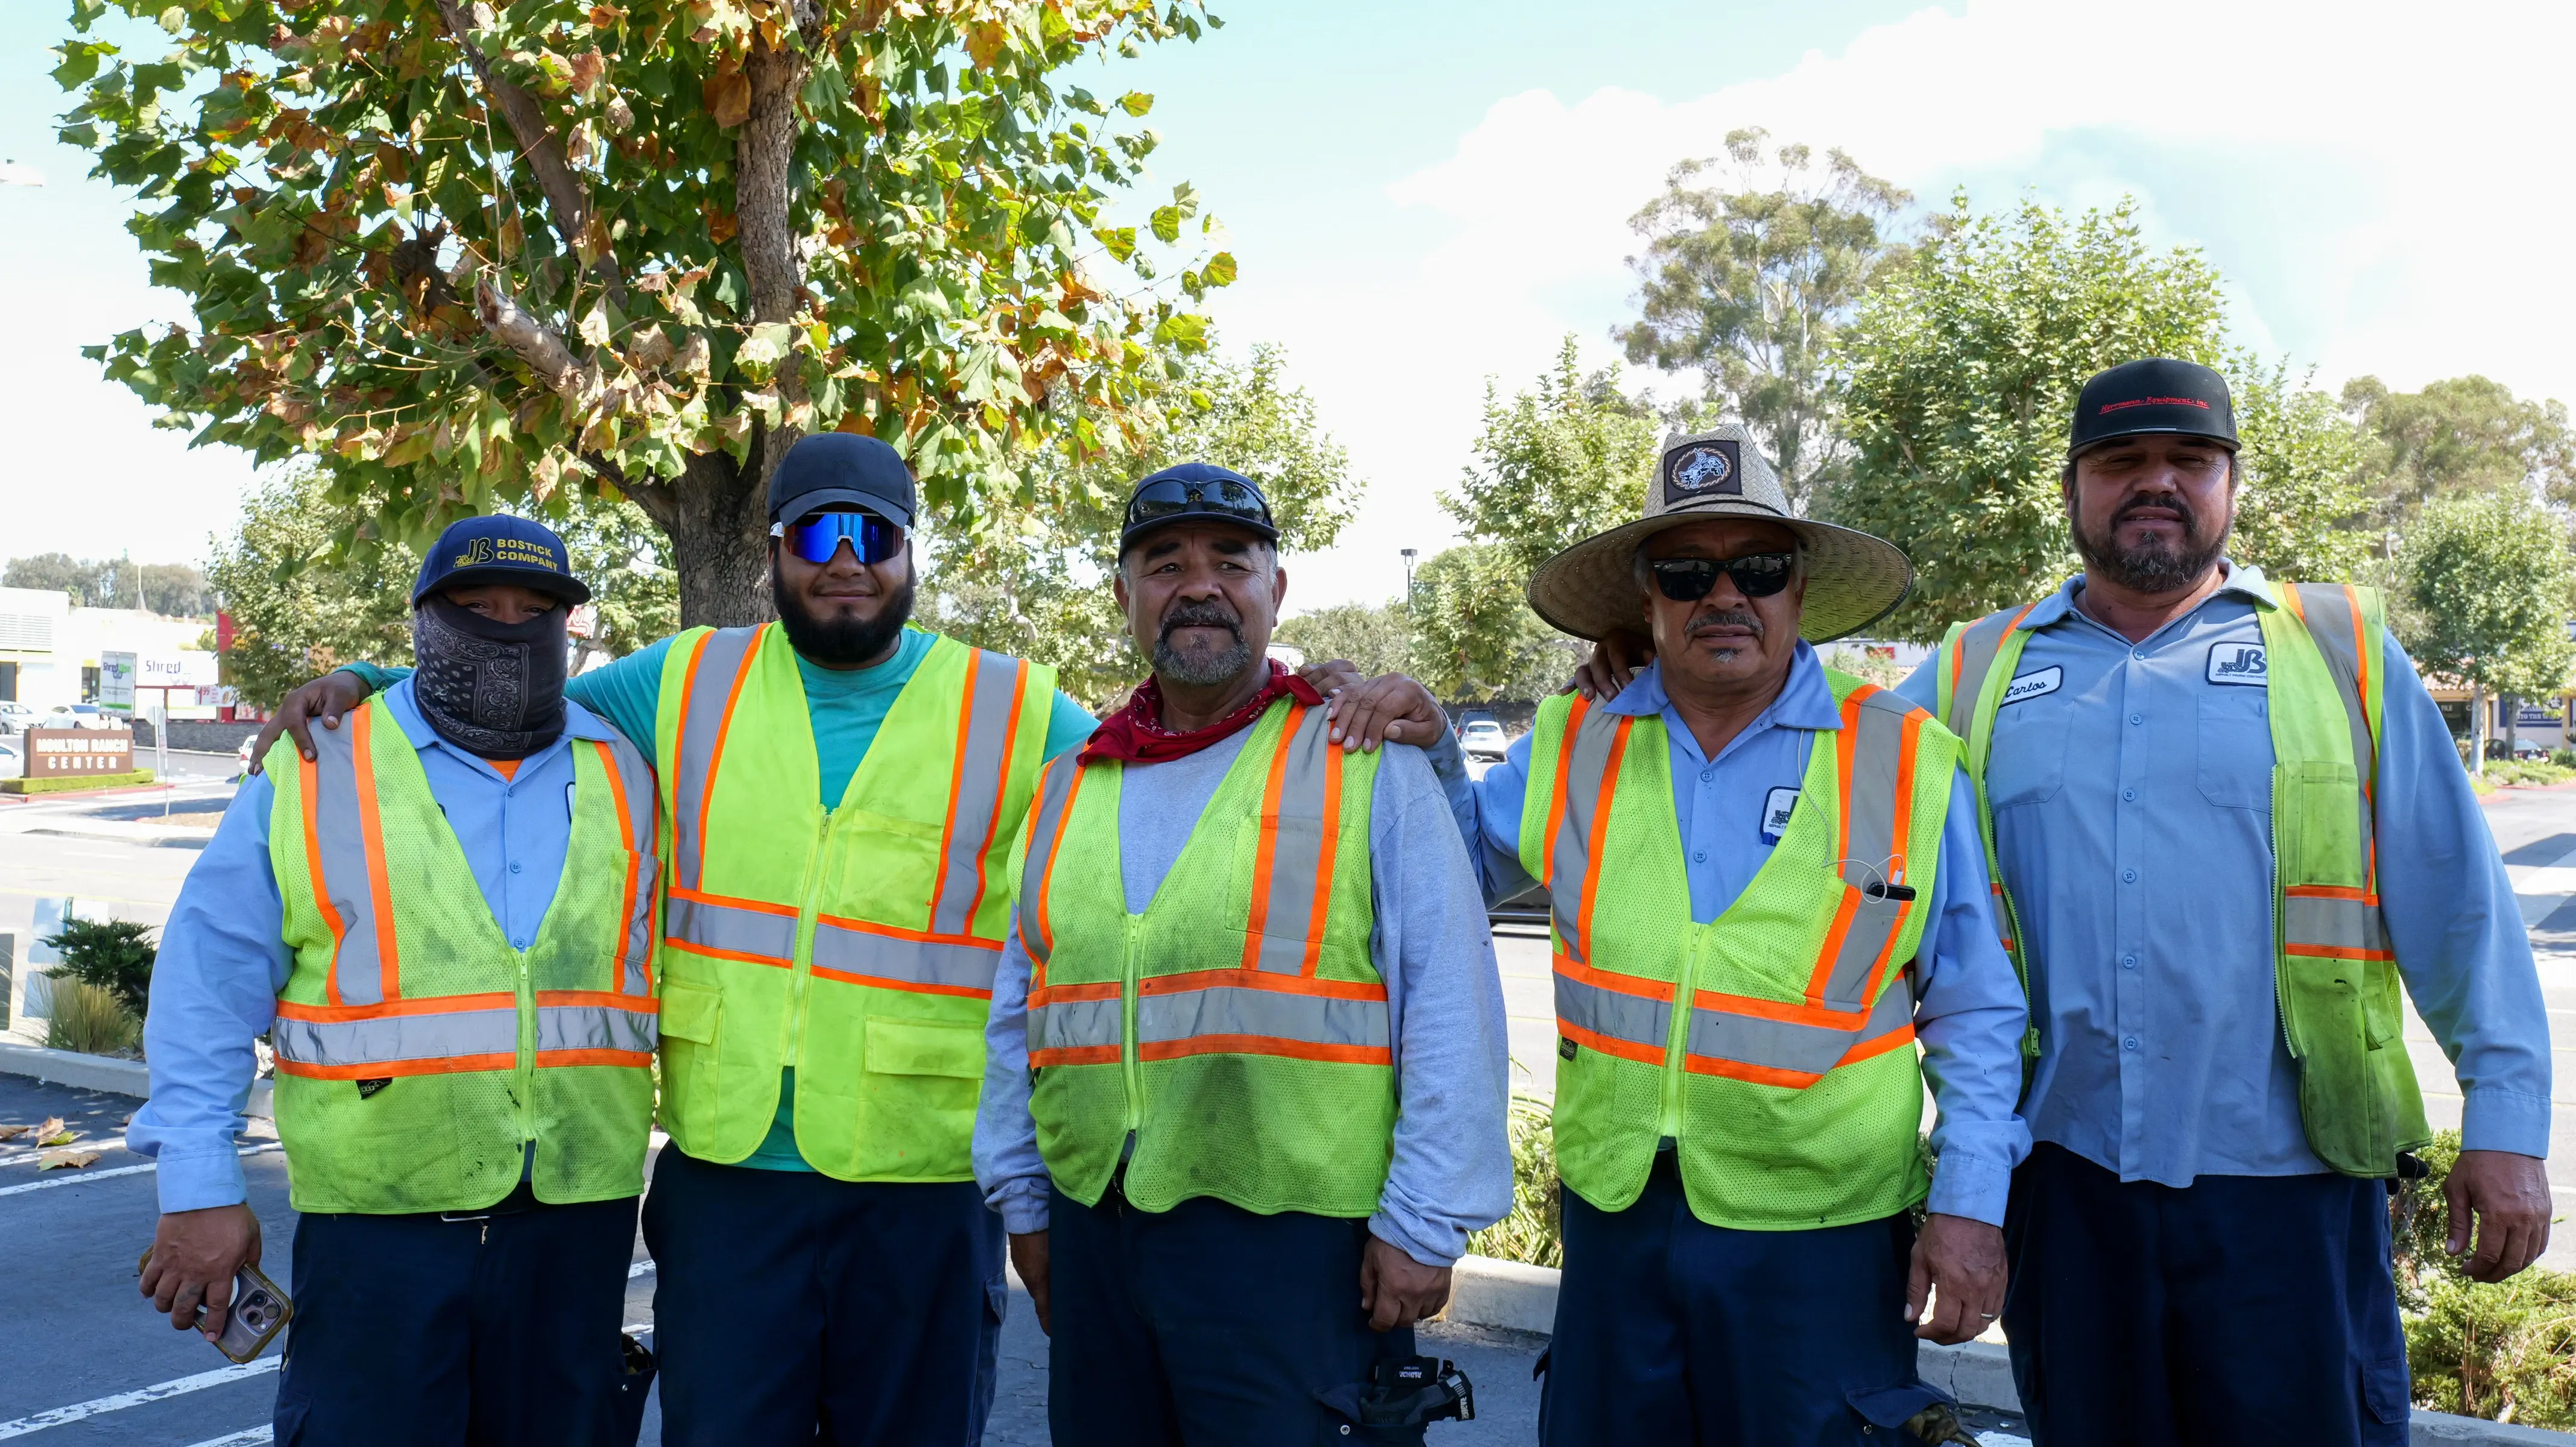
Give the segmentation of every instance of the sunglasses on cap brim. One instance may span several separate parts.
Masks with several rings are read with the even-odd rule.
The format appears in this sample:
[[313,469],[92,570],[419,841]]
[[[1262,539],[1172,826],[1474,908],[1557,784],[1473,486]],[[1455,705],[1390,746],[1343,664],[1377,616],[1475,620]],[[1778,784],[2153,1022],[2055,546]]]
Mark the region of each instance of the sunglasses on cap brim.
[[1250,523],[1266,529],[1273,526],[1267,503],[1255,488],[1231,479],[1204,480],[1160,479],[1143,484],[1127,503],[1125,525],[1129,527],[1185,516],[1208,516]]
[[1712,592],[1721,573],[1728,577],[1741,595],[1749,599],[1773,596],[1785,590],[1794,575],[1797,554],[1792,550],[1749,554],[1731,559],[1677,558],[1651,560],[1646,564],[1661,595],[1675,602],[1696,602]]
[[904,551],[905,529],[870,511],[815,511],[791,523],[772,523],[769,535],[782,541],[788,551],[809,564],[821,565],[829,562],[846,539],[858,561],[866,565],[884,562]]

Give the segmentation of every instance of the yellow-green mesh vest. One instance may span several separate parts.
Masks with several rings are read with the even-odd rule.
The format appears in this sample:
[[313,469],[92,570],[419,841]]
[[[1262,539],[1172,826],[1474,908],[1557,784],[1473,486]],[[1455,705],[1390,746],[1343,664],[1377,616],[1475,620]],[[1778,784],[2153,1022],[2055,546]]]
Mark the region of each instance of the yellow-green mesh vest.
[[538,933],[524,952],[513,949],[492,915],[409,740],[382,702],[368,702],[339,730],[317,730],[309,763],[283,738],[265,760],[274,788],[269,849],[283,904],[283,938],[296,954],[271,1033],[277,1064],[275,1112],[298,1211],[389,1213],[471,1210],[497,1203],[520,1183],[524,1145],[534,1141],[533,1192],[550,1204],[638,1195],[653,1108],[653,790],[645,759],[623,740],[573,740],[573,813],[562,875]]
[[1277,700],[1254,727],[1144,913],[1127,912],[1118,841],[1122,764],[1058,759],[1048,770],[1026,840],[1019,931],[1033,962],[1028,1031],[1038,1143],[1056,1186],[1088,1206],[1105,1194],[1131,1131],[1135,1140],[1122,1191],[1139,1208],[1162,1212],[1191,1197],[1214,1197],[1252,1211],[1363,1218],[1375,1211],[1388,1167],[1397,1104],[1386,988],[1368,953],[1373,924],[1369,823],[1378,753],[1343,752],[1328,739],[1325,710]]
[[1921,1201],[1929,1186],[1917,1152],[1923,1092],[1913,1037],[1912,959],[1933,894],[1957,740],[1894,694],[1827,669],[1842,727],[1813,734],[1801,790],[1778,844],[1735,902],[1710,925],[1693,921],[1662,718],[1620,715],[1568,695],[1542,704],[1532,740],[1519,850],[1524,869],[1548,884],[1553,904],[1554,978],[1560,1037],[1553,1121],[1559,1170],[1567,1187],[1604,1210],[1624,1210],[1640,1196],[1661,1139],[1675,1140],[1686,1198],[1699,1220],[1736,1229],[1799,1230],[1884,1218]]
[[775,1119],[783,1067],[795,1066],[794,1124],[799,1153],[820,1172],[845,1180],[948,1181],[971,1179],[970,1136],[983,1073],[983,1028],[1010,909],[1009,853],[1035,788],[1054,691],[1054,670],[938,638],[896,698],[838,805],[822,807],[819,762],[796,656],[780,625],[685,632],[672,642],[662,679],[657,737],[666,831],[662,1122],[676,1145],[703,1161],[738,1163],[756,1150]]
[[[2311,1150],[2332,1170],[2357,1177],[2393,1177],[2399,1154],[2427,1143],[2431,1134],[2404,1042],[2399,973],[2377,901],[2373,790],[2382,717],[2383,600],[2375,588],[2271,582],[2279,607],[2256,606],[2266,654],[2266,706],[2275,758],[2272,793],[2275,995],[2287,1046],[2299,1067],[2301,1118]],[[2027,987],[2031,962],[1998,858],[1984,780],[1997,711],[2031,632],[2019,626],[2035,603],[1952,628],[1935,660],[1939,711],[1963,735],[2006,944]],[[2025,1050],[2035,1060],[2039,1038],[2036,1020]]]

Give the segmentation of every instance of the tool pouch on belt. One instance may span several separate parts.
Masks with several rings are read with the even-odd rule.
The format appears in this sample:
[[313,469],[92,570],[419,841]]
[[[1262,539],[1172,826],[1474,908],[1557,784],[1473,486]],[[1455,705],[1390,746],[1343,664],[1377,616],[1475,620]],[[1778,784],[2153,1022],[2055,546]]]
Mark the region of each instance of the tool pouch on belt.
[[1315,1393],[1316,1399],[1361,1427],[1410,1427],[1441,1420],[1472,1420],[1475,1416],[1472,1382],[1452,1361],[1426,1355],[1378,1360],[1368,1384],[1347,1384]]

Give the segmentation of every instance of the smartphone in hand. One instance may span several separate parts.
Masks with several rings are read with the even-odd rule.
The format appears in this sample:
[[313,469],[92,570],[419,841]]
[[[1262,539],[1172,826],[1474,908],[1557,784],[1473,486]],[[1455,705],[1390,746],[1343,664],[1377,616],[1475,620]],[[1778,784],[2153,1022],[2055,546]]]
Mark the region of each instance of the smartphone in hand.
[[[290,1297],[253,1266],[245,1263],[235,1273],[228,1315],[224,1331],[210,1339],[229,1360],[241,1365],[256,1358],[292,1318],[293,1308]],[[138,1264],[138,1275],[152,1253],[148,1247]],[[196,1310],[201,1327],[208,1310],[201,1304]]]

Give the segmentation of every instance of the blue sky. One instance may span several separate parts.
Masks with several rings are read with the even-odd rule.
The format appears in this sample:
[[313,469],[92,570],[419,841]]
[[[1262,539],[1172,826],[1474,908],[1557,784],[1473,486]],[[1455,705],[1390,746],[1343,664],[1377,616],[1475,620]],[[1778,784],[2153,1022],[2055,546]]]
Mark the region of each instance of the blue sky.
[[[1398,592],[1402,545],[1434,550],[1452,538],[1432,495],[1465,465],[1486,377],[1525,386],[1569,330],[1603,363],[1632,291],[1625,221],[1677,159],[1712,153],[1734,125],[1846,149],[1934,205],[1961,184],[1985,207],[2029,193],[2071,207],[2137,196],[2154,240],[2202,247],[2227,278],[2238,339],[2317,369],[2320,386],[2372,371],[2401,387],[2477,369],[2531,395],[2576,396],[2576,365],[2559,339],[2576,327],[2563,256],[2576,213],[2558,180],[2576,137],[2562,69],[2576,49],[2576,6],[2530,3],[2320,5],[2309,0],[2172,0],[2151,10],[2033,0],[1628,3],[1615,6],[1257,0],[1218,7],[1229,23],[1197,45],[1166,46],[1091,83],[1155,93],[1153,187],[1195,182],[1243,270],[1212,307],[1229,348],[1276,340],[1372,490],[1343,546],[1292,564],[1292,606]],[[18,444],[0,508],[0,556],[49,548],[193,559],[230,520],[249,467],[221,449],[191,454],[77,355],[77,346],[173,313],[120,229],[124,203],[52,140],[52,0],[0,5],[0,155],[37,168],[44,186],[0,186],[0,265],[12,279],[16,344],[0,353],[0,413]],[[1693,379],[1631,375],[1668,396]]]

